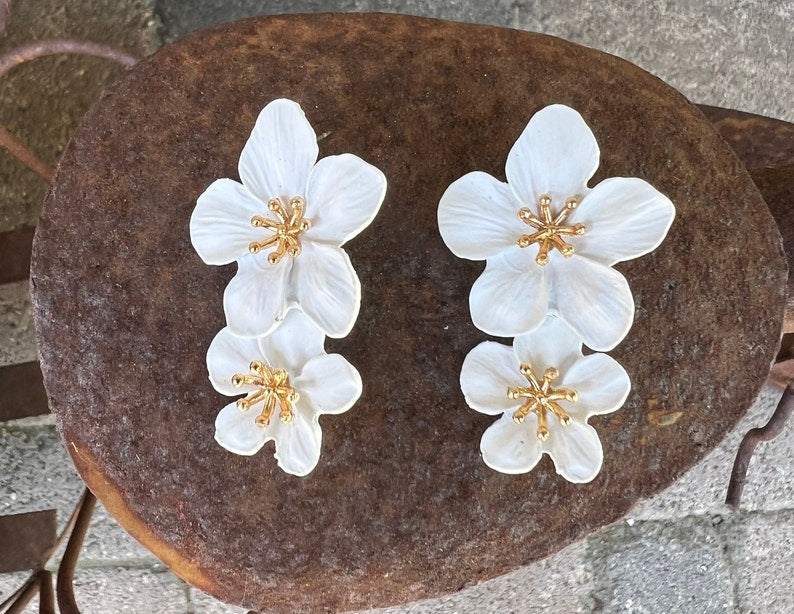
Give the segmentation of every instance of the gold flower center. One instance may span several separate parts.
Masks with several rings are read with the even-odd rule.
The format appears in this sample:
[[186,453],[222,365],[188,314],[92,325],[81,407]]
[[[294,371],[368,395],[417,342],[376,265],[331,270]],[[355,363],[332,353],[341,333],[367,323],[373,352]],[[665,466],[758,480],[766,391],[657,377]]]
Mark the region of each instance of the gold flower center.
[[276,250],[268,255],[267,259],[270,264],[277,264],[286,253],[293,258],[299,255],[301,251],[300,235],[310,228],[310,220],[303,217],[306,204],[304,199],[298,195],[289,200],[291,211],[289,213],[279,198],[270,199],[267,205],[269,210],[275,214],[277,220],[256,215],[251,218],[251,225],[257,228],[264,228],[273,232],[273,235],[260,242],[251,242],[248,249],[251,254],[257,254],[263,249],[276,244]]
[[240,387],[244,385],[253,385],[259,387],[259,390],[253,392],[247,397],[236,401],[237,408],[242,412],[246,412],[259,403],[264,403],[263,408],[260,414],[256,419],[256,424],[263,428],[269,425],[273,413],[277,404],[279,405],[279,419],[286,424],[291,422],[294,417],[293,405],[299,401],[300,395],[290,386],[288,373],[283,369],[271,369],[261,361],[252,361],[250,365],[250,375],[235,374],[232,378],[232,382],[235,387]]
[[522,423],[528,414],[534,412],[538,416],[537,436],[541,441],[545,441],[550,437],[547,422],[547,413],[552,412],[564,427],[571,424],[571,419],[557,401],[578,402],[578,395],[575,390],[564,388],[555,388],[551,386],[552,382],[559,377],[559,370],[554,367],[549,367],[540,382],[529,364],[522,364],[518,370],[527,380],[529,385],[525,387],[509,387],[507,393],[508,398],[513,399],[525,398],[526,400],[519,409],[514,412],[513,419],[518,424]]
[[518,212],[518,217],[525,223],[536,229],[534,233],[521,235],[517,243],[519,247],[524,248],[534,244],[539,244],[539,251],[535,260],[538,265],[545,266],[548,262],[548,251],[553,247],[558,249],[566,259],[574,254],[574,246],[566,242],[564,237],[576,235],[582,235],[587,231],[584,224],[578,223],[572,226],[563,223],[579,203],[576,198],[571,197],[566,200],[563,208],[555,217],[551,210],[552,198],[547,194],[543,194],[538,199],[538,208],[540,217],[535,216],[529,208],[521,208]]

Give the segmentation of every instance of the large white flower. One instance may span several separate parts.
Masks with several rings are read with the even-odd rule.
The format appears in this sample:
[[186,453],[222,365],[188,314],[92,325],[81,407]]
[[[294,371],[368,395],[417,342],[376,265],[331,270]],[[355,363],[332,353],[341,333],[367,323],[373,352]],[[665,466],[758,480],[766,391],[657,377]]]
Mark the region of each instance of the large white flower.
[[251,337],[267,334],[275,329],[289,309],[299,306],[330,337],[343,337],[349,333],[358,314],[360,303],[360,283],[347,255],[340,247],[371,223],[385,197],[386,179],[381,171],[352,154],[328,156],[317,162],[318,147],[315,133],[298,104],[287,99],[278,99],[268,104],[261,112],[241,154],[238,169],[242,184],[230,179],[218,179],[199,197],[190,222],[191,240],[200,257],[208,264],[221,265],[238,260],[238,271],[227,287],[224,296],[224,307],[229,328],[237,335]]
[[671,201],[640,178],[608,178],[591,189],[586,185],[598,167],[600,154],[596,139],[578,112],[564,105],[549,105],[535,114],[511,150],[506,161],[506,184],[483,172],[470,172],[451,184],[442,197],[438,210],[439,229],[446,244],[460,258],[487,261],[485,270],[472,287],[469,299],[473,323],[487,334],[510,337],[535,329],[549,312],[560,316],[576,331],[587,346],[604,351],[611,349],[623,339],[633,322],[634,300],[625,278],[611,266],[650,252],[662,242],[676,214]]
[[614,412],[624,403],[630,390],[630,380],[624,369],[608,355],[597,353],[583,356],[581,342],[577,335],[559,319],[549,316],[535,331],[515,338],[513,347],[487,341],[474,348],[465,358],[461,373],[461,387],[468,405],[481,413],[502,416],[482,434],[481,447],[484,463],[502,473],[517,474],[530,471],[545,453],[551,457],[558,473],[571,482],[583,483],[593,480],[602,466],[603,452],[597,432],[587,421],[590,416]]
[[287,473],[303,476],[311,472],[319,460],[322,434],[319,422],[319,415],[343,413],[352,407],[361,394],[362,384],[358,371],[340,355],[324,353],[324,333],[301,311],[293,310],[288,313],[282,325],[273,334],[256,339],[237,337],[226,327],[216,335],[207,352],[207,364],[211,383],[218,392],[228,396],[247,395],[224,407],[217,415],[215,439],[227,450],[239,455],[254,455],[269,440],[275,440],[277,464]]

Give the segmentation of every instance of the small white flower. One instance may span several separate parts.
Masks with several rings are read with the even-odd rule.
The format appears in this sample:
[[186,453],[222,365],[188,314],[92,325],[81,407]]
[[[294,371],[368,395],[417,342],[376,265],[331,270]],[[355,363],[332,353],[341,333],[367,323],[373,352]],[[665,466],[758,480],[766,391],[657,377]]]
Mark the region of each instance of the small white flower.
[[487,261],[485,270],[472,287],[469,299],[473,323],[487,334],[510,337],[536,329],[548,313],[559,315],[575,330],[587,346],[602,352],[613,348],[625,337],[633,321],[634,301],[626,279],[612,267],[616,262],[632,259],[652,251],[662,242],[676,214],[672,202],[641,178],[608,178],[591,189],[586,186],[598,167],[600,152],[593,134],[577,111],[563,105],[550,105],[534,115],[507,156],[506,184],[483,172],[470,172],[451,184],[442,197],[438,210],[439,229],[447,246],[460,258]]
[[614,412],[624,403],[630,390],[630,380],[624,369],[608,355],[599,353],[583,356],[581,342],[577,335],[559,319],[550,316],[534,331],[516,338],[513,347],[486,341],[477,346],[465,358],[461,373],[461,387],[468,405],[477,411],[490,415],[503,415],[482,434],[481,447],[484,463],[502,473],[517,474],[530,471],[545,453],[551,457],[558,473],[571,482],[584,483],[593,480],[602,466],[603,452],[596,430],[586,422],[590,416]]
[[238,171],[243,184],[230,179],[220,179],[211,184],[199,198],[190,223],[191,240],[200,257],[209,265],[223,265],[238,260],[238,271],[224,292],[224,308],[229,328],[238,336],[255,337],[273,332],[289,309],[299,306],[330,337],[344,337],[352,328],[360,308],[360,282],[342,245],[369,225],[374,218],[385,196],[386,180],[381,171],[352,154],[328,156],[317,162],[318,147],[315,133],[298,104],[287,99],[278,99],[268,104],[261,112],[240,156]]
[[289,312],[281,326],[272,334],[258,339],[237,337],[227,328],[222,329],[213,340],[207,354],[209,378],[214,388],[224,395],[235,396],[245,393],[245,397],[229,404],[220,411],[215,422],[215,437],[219,444],[231,452],[242,455],[254,455],[269,440],[275,440],[277,464],[286,472],[298,476],[308,475],[316,465],[320,457],[321,441],[320,414],[340,414],[350,409],[360,396],[363,387],[358,371],[340,355],[324,353],[324,333],[301,311],[294,310]]

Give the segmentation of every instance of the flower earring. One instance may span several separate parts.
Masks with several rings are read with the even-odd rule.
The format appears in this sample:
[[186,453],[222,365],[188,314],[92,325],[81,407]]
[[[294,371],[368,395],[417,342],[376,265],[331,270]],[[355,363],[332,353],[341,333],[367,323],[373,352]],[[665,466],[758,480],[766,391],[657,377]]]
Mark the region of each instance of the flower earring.
[[311,472],[319,460],[321,445],[320,415],[341,413],[353,407],[363,389],[358,371],[340,355],[324,353],[325,336],[340,338],[350,333],[359,313],[361,297],[360,281],[342,246],[371,223],[385,198],[386,179],[381,171],[352,154],[329,156],[317,161],[319,150],[315,133],[297,102],[280,98],[268,104],[260,114],[240,156],[238,169],[242,183],[229,179],[216,179],[198,199],[190,221],[191,242],[201,259],[209,265],[239,264],[237,274],[228,284],[223,297],[227,326],[218,333],[206,353],[210,382],[219,393],[229,396],[246,395],[220,410],[215,423],[217,442],[229,451],[242,455],[254,455],[268,440],[275,440],[277,465],[287,472],[301,477]]
[[581,344],[597,351],[609,351],[619,344],[629,331],[634,317],[634,301],[627,281],[612,265],[650,253],[661,244],[673,221],[676,212],[672,202],[641,178],[608,178],[590,189],[587,185],[599,165],[600,152],[595,137],[578,111],[557,103],[541,110],[533,116],[506,158],[506,184],[485,173],[473,171],[449,185],[438,206],[438,223],[442,238],[453,253],[461,258],[486,261],[485,270],[473,285],[469,299],[472,323],[487,334],[515,338],[513,348],[486,341],[473,349],[465,359],[461,374],[461,387],[468,405],[479,412],[504,416],[484,433],[480,446],[486,464],[504,473],[522,473],[533,469],[544,452],[551,456],[559,473],[571,482],[590,482],[600,470],[604,453],[594,428],[586,423],[590,416],[615,411],[625,402],[631,385],[627,373],[617,362],[602,353],[582,357]]

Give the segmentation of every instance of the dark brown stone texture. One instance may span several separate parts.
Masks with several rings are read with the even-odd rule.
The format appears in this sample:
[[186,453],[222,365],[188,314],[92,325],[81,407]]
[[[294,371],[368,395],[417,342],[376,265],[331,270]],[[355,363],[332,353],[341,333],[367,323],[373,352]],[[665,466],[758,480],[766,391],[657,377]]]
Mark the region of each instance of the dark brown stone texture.
[[[67,149],[46,202],[34,247],[33,289],[45,384],[63,437],[83,477],[120,522],[184,578],[224,600],[277,612],[325,612],[392,604],[450,592],[536,560],[622,516],[637,501],[668,486],[719,442],[753,401],[778,347],[785,300],[786,264],[775,223],[744,167],[700,112],[666,84],[627,62],[552,37],[494,28],[388,15],[317,15],[252,19],[193,34],[141,62],[90,111]],[[486,337],[471,324],[466,295],[484,265],[454,258],[437,234],[436,205],[447,184],[476,168],[502,177],[507,152],[534,111],[558,101],[581,111],[603,150],[599,176],[642,176],[671,198],[679,214],[665,243],[655,253],[619,266],[630,282],[637,306],[634,328],[614,353],[632,377],[633,389],[624,409],[593,420],[606,450],[603,470],[591,485],[571,485],[556,475],[547,457],[531,474],[510,477],[490,470],[480,461],[479,438],[493,419],[468,409],[459,390],[459,369],[467,352]],[[360,368],[365,393],[350,413],[323,418],[323,454],[316,471],[302,480],[279,471],[270,444],[254,458],[231,455],[213,441],[213,421],[227,399],[214,392],[205,376],[205,350],[224,321],[220,297],[235,267],[206,267],[190,246],[187,223],[197,196],[217,177],[236,177],[237,158],[261,107],[282,95],[300,102],[321,138],[321,156],[350,151],[379,166],[391,181],[386,201],[374,224],[346,246],[364,287],[360,317],[350,337],[327,344]]]

